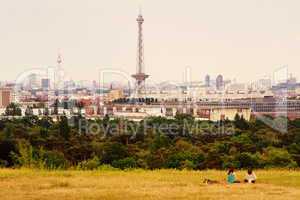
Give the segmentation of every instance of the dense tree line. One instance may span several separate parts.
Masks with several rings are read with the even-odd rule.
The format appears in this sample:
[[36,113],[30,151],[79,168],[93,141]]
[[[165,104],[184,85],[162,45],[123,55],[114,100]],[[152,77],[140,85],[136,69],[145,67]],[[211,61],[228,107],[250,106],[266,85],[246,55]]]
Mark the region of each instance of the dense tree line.
[[[218,122],[202,121],[196,121],[192,116],[180,114],[173,119],[158,117],[150,117],[140,122],[135,122],[122,119],[110,119],[107,115],[104,119],[88,120],[80,116],[68,119],[64,116],[59,117],[55,120],[47,116],[39,119],[29,113],[24,118],[4,118],[0,120],[0,167],[28,167],[54,169],[76,168],[81,169],[95,169],[103,167],[113,167],[122,169],[131,168],[155,169],[162,168],[191,169],[204,169],[208,168],[223,169],[232,166],[238,168],[261,168],[276,167],[295,168],[300,166],[300,120],[288,121],[287,132],[278,131],[266,125],[261,121],[253,119],[249,122],[238,116],[232,121],[227,120]],[[272,120],[277,124],[287,119],[281,118]]]

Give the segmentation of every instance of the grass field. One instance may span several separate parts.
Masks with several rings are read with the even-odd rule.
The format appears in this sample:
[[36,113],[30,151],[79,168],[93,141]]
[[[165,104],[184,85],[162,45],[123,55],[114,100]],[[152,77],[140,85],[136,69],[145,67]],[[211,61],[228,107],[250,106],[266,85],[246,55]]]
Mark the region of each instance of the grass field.
[[[257,184],[239,184],[229,185],[225,184],[226,171],[181,171],[169,170],[147,171],[142,170],[124,171],[44,171],[24,169],[19,170],[5,169],[0,169],[0,200],[19,200],[23,199],[34,200],[55,200],[74,199],[78,200],[89,199],[93,200],[128,199],[132,200],[141,199],[145,200],[152,199],[188,199],[218,199],[227,200],[253,199],[257,200],[268,199],[274,200],[279,199],[285,200],[294,199],[300,199],[300,172],[283,170],[255,171],[259,179]],[[204,178],[209,178],[223,182],[219,184],[207,185],[202,183]],[[245,172],[238,172],[237,175],[240,180],[244,177]]]

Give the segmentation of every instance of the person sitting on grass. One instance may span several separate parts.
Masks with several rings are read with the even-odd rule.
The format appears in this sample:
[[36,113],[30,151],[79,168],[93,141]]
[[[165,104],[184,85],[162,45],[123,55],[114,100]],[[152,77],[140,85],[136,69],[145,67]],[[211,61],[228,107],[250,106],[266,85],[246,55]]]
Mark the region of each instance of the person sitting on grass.
[[252,170],[253,169],[248,169],[247,173],[244,180],[245,183],[255,183],[257,178],[255,174]]
[[227,183],[231,184],[234,183],[239,183],[241,182],[237,180],[236,177],[234,170],[234,169],[235,168],[231,167],[228,172],[227,177]]

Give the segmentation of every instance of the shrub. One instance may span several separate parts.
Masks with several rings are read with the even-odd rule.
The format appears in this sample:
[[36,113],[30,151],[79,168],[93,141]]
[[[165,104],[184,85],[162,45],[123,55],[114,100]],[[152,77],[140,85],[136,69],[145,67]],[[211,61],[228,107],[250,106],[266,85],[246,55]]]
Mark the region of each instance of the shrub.
[[226,156],[222,156],[221,161],[222,159],[222,169],[227,169],[232,167],[237,168],[239,168],[240,164],[239,161],[235,160],[234,157],[235,156],[231,156],[225,155]]
[[173,168],[180,169],[181,167],[182,162],[188,160],[192,160],[192,154],[188,152],[177,152],[179,153],[172,154],[168,159],[166,163],[166,167],[169,168]]
[[12,153],[12,156],[15,164],[19,166],[30,168],[34,168],[36,165],[36,163],[34,159],[34,155],[33,148],[29,143],[30,142],[25,141],[21,140],[23,141],[19,141],[17,146],[18,150],[18,153]]
[[8,166],[8,162],[5,160],[1,160],[0,158],[0,168],[4,168]]
[[235,158],[235,159],[238,163],[238,168],[258,168],[259,166],[259,158],[257,156],[247,152],[245,152],[238,154]]
[[180,169],[183,169],[192,170],[196,168],[196,164],[192,161],[188,160],[185,160],[181,162]]
[[171,155],[166,162],[165,166],[168,168],[184,169],[185,168],[194,169],[199,168],[203,168],[203,166],[205,158],[203,154],[201,153],[194,153],[187,151],[183,152],[179,152]]
[[128,154],[127,148],[123,145],[119,143],[115,142],[113,143],[108,143],[104,144],[101,156],[102,158],[102,162],[106,164],[112,164],[113,161],[118,160],[125,158]]
[[39,154],[39,158],[44,165],[43,167],[47,169],[63,169],[67,167],[68,165],[66,160],[63,154],[63,153],[55,151],[45,151],[42,149]]
[[77,168],[77,169],[82,170],[94,170],[98,168],[101,164],[101,163],[100,159],[96,156],[95,155],[92,159],[81,161],[83,162],[78,163]]
[[112,166],[116,168],[122,169],[135,168],[137,167],[137,164],[135,159],[131,157],[129,157],[122,159],[113,161]]
[[266,164],[267,167],[291,167],[293,168],[297,166],[297,163],[293,160],[291,155],[290,155],[286,149],[275,148],[273,147],[268,147],[265,151],[264,157]]

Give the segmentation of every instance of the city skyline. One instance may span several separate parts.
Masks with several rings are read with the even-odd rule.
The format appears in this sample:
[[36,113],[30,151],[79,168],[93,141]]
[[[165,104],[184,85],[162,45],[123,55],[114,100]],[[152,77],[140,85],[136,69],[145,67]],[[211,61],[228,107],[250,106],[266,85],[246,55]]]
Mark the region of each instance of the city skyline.
[[[282,3],[269,1],[255,1],[243,3],[236,1],[218,2],[219,7],[211,3],[203,1],[192,1],[188,4],[168,1],[161,2],[157,1],[113,1],[103,6],[102,2],[90,1],[86,3],[77,3],[67,4],[68,1],[49,1],[39,2],[31,0],[25,3],[18,1],[19,6],[15,6],[16,2],[7,2],[2,6],[0,14],[4,30],[0,33],[2,45],[0,49],[2,56],[0,63],[1,67],[10,69],[1,73],[0,80],[14,80],[21,73],[32,68],[41,68],[56,65],[55,60],[59,48],[64,58],[63,67],[74,80],[97,80],[97,70],[104,68],[119,69],[129,74],[135,73],[136,64],[136,46],[137,30],[135,21],[139,5],[142,4],[145,21],[144,33],[145,37],[145,59],[146,73],[151,75],[150,80],[155,82],[169,80],[183,81],[182,75],[188,65],[192,73],[191,81],[203,81],[206,74],[216,76],[221,73],[225,78],[246,82],[270,76],[279,68],[287,65],[290,73],[299,78],[300,74],[298,67],[300,63],[297,57],[300,46],[300,30],[297,26],[300,22],[296,8],[300,3],[292,1]],[[236,9],[230,8],[234,4]],[[114,6],[117,2],[119,6]],[[222,21],[218,20],[222,16]]]

